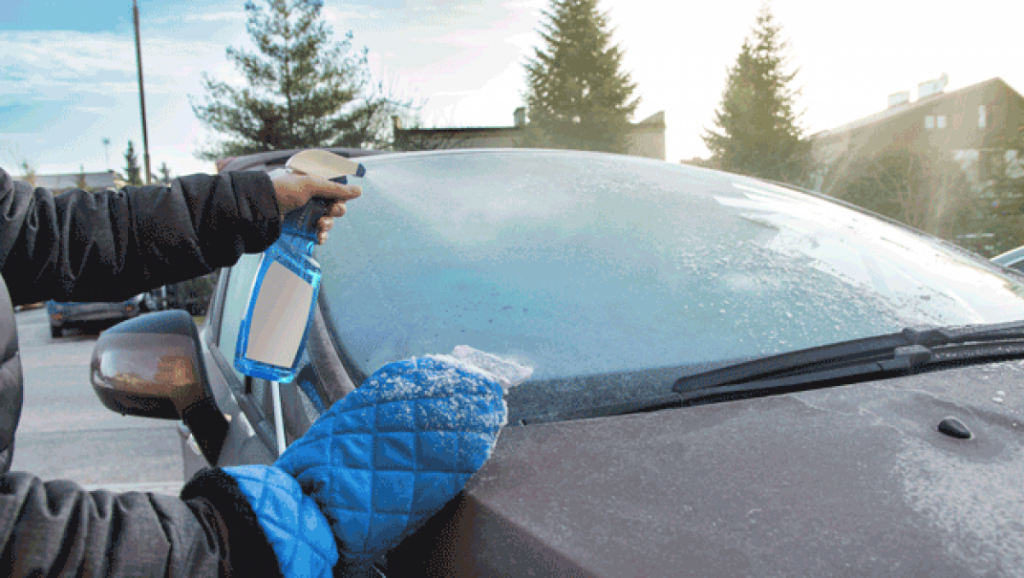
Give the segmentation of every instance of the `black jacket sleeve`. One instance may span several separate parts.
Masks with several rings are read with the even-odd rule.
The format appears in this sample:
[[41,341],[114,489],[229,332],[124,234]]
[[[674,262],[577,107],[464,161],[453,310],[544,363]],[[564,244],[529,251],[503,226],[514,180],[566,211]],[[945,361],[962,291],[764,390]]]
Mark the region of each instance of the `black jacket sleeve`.
[[38,576],[115,576],[138,577],[247,576],[280,576],[278,562],[269,543],[260,529],[254,511],[231,477],[218,469],[201,471],[183,490],[181,499],[156,494],[132,493],[116,494],[104,491],[86,491],[71,482],[60,481],[46,482],[25,473],[11,473],[0,476],[0,574],[7,577]]
[[[54,299],[66,301],[110,301],[126,299],[134,294],[234,264],[243,252],[260,252],[280,235],[280,216],[270,179],[262,172],[178,178],[170,187],[143,187],[97,193],[74,191],[59,196],[14,180],[0,169],[0,270],[14,304]],[[214,469],[191,481],[181,499],[152,494],[88,492],[70,482],[45,482],[27,473],[0,474],[0,576],[279,576],[277,562],[250,506],[229,475]]]
[[95,193],[72,191],[56,196],[48,190],[17,182],[0,168],[0,270],[15,305],[52,299],[60,301],[118,301],[166,284],[189,279],[235,263],[242,253],[263,251],[280,236],[280,215],[270,178],[262,172],[230,173],[216,176],[196,175],[175,179],[170,186],[127,187],[123,190]]

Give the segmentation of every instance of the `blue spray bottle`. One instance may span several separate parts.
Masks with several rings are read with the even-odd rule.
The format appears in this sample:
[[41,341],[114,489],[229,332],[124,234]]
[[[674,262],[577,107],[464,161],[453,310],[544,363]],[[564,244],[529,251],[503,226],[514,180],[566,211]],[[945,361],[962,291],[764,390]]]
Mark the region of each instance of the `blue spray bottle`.
[[[313,258],[313,249],[316,243],[316,223],[328,210],[330,203],[327,199],[315,198],[304,206],[285,215],[280,238],[265,251],[259,266],[240,327],[236,348],[235,368],[246,375],[283,383],[291,382],[295,376],[298,362],[304,350],[307,334],[312,322],[322,273],[320,266]],[[326,151],[300,152],[288,161],[289,168],[327,178],[345,184],[347,175],[363,176],[366,170],[362,165]]]

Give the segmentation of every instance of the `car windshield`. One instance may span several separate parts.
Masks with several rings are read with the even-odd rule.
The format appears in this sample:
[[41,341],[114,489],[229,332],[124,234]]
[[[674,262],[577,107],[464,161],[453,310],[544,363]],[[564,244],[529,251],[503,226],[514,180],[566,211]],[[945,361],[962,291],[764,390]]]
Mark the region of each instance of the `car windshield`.
[[[331,324],[349,360],[366,375],[390,360],[450,351],[462,344],[511,359],[533,368],[536,381],[711,364],[752,358],[900,330],[1024,319],[1024,285],[981,258],[924,235],[821,198],[749,178],[658,161],[602,154],[536,151],[470,152],[402,154],[368,159],[362,194],[316,254],[324,270],[322,293],[329,309]],[[679,374],[666,375],[666,388]]]

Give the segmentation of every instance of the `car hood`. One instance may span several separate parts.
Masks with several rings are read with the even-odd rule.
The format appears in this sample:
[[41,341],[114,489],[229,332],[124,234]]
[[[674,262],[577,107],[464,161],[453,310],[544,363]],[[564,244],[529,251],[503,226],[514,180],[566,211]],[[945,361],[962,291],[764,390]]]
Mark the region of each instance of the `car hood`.
[[[1024,362],[1005,362],[813,391],[643,414],[504,429],[494,455],[470,483],[465,493],[389,557],[389,575],[417,574],[428,568],[433,575],[587,576],[790,575],[998,575],[1019,573],[1024,561]],[[955,439],[938,431],[939,422],[950,416],[960,419],[974,434],[970,440]]]

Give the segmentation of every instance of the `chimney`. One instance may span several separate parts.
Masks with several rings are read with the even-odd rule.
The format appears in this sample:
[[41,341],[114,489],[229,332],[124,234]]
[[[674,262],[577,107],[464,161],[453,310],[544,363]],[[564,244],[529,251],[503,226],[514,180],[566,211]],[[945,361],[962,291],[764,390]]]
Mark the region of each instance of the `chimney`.
[[910,99],[910,91],[903,91],[889,95],[888,100],[888,108],[892,108],[904,104],[908,103]]
[[398,131],[402,130],[402,125],[401,118],[397,115],[393,115],[391,118],[394,131]]
[[526,109],[523,107],[518,107],[514,112],[514,128],[524,128],[526,125]]

